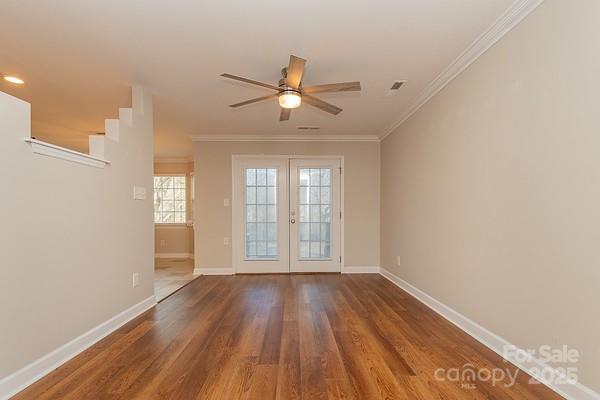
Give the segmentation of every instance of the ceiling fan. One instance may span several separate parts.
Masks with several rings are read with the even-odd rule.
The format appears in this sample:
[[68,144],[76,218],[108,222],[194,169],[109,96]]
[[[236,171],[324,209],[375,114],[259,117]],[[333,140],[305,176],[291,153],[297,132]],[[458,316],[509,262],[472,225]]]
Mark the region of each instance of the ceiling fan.
[[277,91],[277,93],[272,94],[229,105],[234,108],[269,99],[278,98],[279,104],[281,108],[280,117],[280,121],[284,121],[289,120],[292,109],[299,107],[304,102],[331,114],[336,115],[340,113],[343,109],[312,96],[313,93],[334,92],[361,91],[360,81],[326,84],[304,87],[302,86],[302,82],[306,60],[290,54],[289,65],[281,70],[282,76],[277,86],[225,73],[220,76],[256,85]]

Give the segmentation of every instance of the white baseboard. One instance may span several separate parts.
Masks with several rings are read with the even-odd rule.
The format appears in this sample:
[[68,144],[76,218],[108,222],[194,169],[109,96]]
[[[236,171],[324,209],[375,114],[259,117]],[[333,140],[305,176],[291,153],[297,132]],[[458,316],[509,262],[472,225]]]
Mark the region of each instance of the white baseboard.
[[155,253],[154,257],[158,259],[174,258],[179,259],[193,259],[195,254],[191,253]]
[[4,400],[9,398],[22,390],[91,346],[123,325],[155,305],[156,301],[155,296],[153,295],[129,308],[60,347],[10,375],[5,377],[0,380],[0,399]]
[[[194,275],[233,275],[234,271],[232,267],[217,267],[213,268],[209,267],[196,267],[194,270]],[[378,274],[380,271],[380,267],[376,266],[347,266],[342,269],[342,274]]]
[[234,271],[232,267],[195,267],[193,273],[195,275],[234,275]]
[[[509,342],[444,304],[382,267],[380,274],[423,303],[449,321],[493,351],[504,357],[503,350],[506,346],[514,346]],[[545,377],[556,377],[561,376],[557,370],[545,363],[539,359],[532,357],[526,362],[520,362],[514,357],[508,357],[507,360],[538,380],[548,387],[567,399],[588,400],[600,400],[600,395],[591,389],[579,383],[575,383],[555,384],[543,379],[536,371],[543,371]],[[525,350],[519,349],[522,355],[526,354]]]
[[[151,296],[117,315],[39,359],[10,375],[0,380],[0,399],[4,400],[9,398],[55,369],[156,304],[155,296]],[[377,267],[345,267],[343,273],[379,273],[383,276],[442,316],[493,351],[502,356],[504,347],[512,344],[449,307],[385,269]],[[507,359],[522,370],[531,375],[559,394],[567,399],[588,400],[600,400],[600,395],[591,389],[579,383],[565,384],[558,385],[546,382],[537,375],[536,371],[547,371],[549,376],[559,376],[559,372],[538,359],[532,358],[527,362],[523,363],[511,358]],[[194,275],[232,275],[234,269],[230,267],[204,268],[194,268]]]
[[380,267],[378,266],[344,266],[342,269],[342,274],[376,274],[380,273]]

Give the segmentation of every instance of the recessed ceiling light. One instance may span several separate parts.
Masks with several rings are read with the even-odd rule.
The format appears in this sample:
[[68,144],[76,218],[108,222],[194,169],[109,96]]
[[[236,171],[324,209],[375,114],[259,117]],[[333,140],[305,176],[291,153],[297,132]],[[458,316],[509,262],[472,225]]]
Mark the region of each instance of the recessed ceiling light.
[[21,85],[25,83],[23,80],[17,77],[11,76],[4,76],[4,80],[5,80],[12,83]]

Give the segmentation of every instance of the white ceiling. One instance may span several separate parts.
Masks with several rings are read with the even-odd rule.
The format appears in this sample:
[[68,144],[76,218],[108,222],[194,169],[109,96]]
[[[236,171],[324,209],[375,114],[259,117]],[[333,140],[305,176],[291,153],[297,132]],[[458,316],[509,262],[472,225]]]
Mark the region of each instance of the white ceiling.
[[[156,155],[160,157],[184,157],[192,154],[190,135],[299,135],[298,125],[320,125],[319,135],[383,135],[430,82],[498,18],[514,0],[357,0],[249,1],[146,0],[142,1],[101,0],[3,0],[0,15],[0,72],[15,74],[26,80],[26,85],[20,88],[2,81],[0,89],[32,103],[33,132],[36,136],[78,148],[86,146],[88,133],[103,132],[104,118],[116,117],[118,107],[129,106],[129,86],[134,83],[147,85],[155,92]],[[268,94],[270,90],[221,78],[219,74],[226,72],[276,84],[291,53],[307,59],[304,85],[360,80],[364,90],[360,93],[323,94],[319,97],[344,109],[340,115],[333,116],[306,105],[293,112],[290,122],[278,122],[279,108],[275,100],[232,110],[228,104]],[[394,80],[408,80],[395,98],[383,96]]]

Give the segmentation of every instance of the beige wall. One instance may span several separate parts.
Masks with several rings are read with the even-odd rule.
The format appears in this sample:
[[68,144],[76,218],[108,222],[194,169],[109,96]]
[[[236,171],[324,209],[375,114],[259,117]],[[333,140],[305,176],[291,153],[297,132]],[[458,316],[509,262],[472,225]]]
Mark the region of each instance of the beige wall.
[[[151,194],[153,153],[152,134],[152,98],[138,88],[134,92],[133,126],[120,123],[120,142],[106,142],[106,157],[112,164],[101,169],[35,154],[23,139],[30,136],[30,105],[0,92],[0,148],[2,163],[0,174],[2,190],[0,213],[0,241],[2,260],[0,271],[0,378],[14,372],[134,305],[153,296],[153,199],[133,200],[133,185],[144,186]],[[140,286],[132,288],[132,275],[135,271],[140,273]]]
[[[192,226],[170,225],[157,225],[155,227],[155,251],[157,256],[180,254],[194,254],[194,235]],[[154,162],[154,173],[158,175],[181,174],[186,174],[186,205],[187,219],[192,221],[193,217],[191,199],[191,175],[195,166],[193,162]]]
[[379,143],[340,142],[197,142],[194,144],[196,187],[195,218],[195,229],[196,267],[232,267],[231,247],[223,244],[223,237],[231,237],[231,208],[222,206],[225,198],[231,199],[232,181],[231,163],[233,154],[302,155],[344,155],[345,215],[345,266],[379,266],[379,170],[380,162]]
[[[382,143],[382,266],[444,303],[522,348],[536,348],[545,344],[559,347],[564,344],[580,350],[579,378],[586,385],[600,390],[600,256],[600,23],[600,0],[548,0],[471,66]],[[396,266],[396,255],[401,256],[401,266]]]

